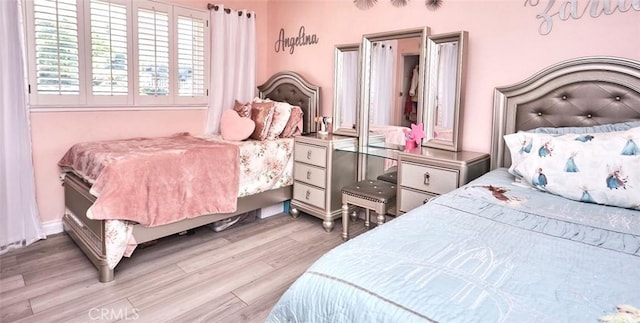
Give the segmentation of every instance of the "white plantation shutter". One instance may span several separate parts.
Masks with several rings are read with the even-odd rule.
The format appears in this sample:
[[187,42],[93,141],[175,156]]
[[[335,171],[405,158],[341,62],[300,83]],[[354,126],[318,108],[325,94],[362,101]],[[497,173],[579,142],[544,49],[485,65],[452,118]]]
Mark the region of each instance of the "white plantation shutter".
[[168,11],[164,11],[154,5],[152,8],[139,8],[137,12],[138,38],[137,44],[138,48],[138,94],[141,96],[166,96],[170,94],[169,51],[169,15]]
[[31,92],[39,95],[80,95],[80,72],[78,22],[78,14],[75,0],[35,0],[32,14],[33,24],[33,39],[34,45],[33,49],[35,70],[31,77],[32,83]]
[[205,61],[207,51],[205,47],[205,37],[207,29],[207,17],[203,13],[190,11],[184,9],[180,10],[176,8],[174,13],[177,17],[176,34],[178,77],[178,100],[186,101],[181,97],[188,97],[205,98],[206,94],[206,86]]
[[127,5],[116,0],[91,0],[90,5],[91,45],[91,83],[92,94],[96,96],[127,96],[129,92],[129,69],[127,23]]
[[209,11],[193,9],[147,0],[25,0],[25,26],[26,30],[30,105],[32,109],[114,108],[146,106],[150,108],[193,105],[203,106],[207,104],[209,78],[210,42],[208,21]]

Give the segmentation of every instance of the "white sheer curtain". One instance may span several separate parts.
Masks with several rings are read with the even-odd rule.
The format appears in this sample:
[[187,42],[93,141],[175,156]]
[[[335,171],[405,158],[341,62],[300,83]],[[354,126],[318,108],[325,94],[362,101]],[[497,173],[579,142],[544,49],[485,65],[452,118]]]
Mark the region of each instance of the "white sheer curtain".
[[394,108],[394,99],[393,95],[394,85],[396,57],[397,41],[384,41],[375,43],[372,49],[371,95],[370,102],[370,124],[379,125],[386,125],[393,124]]
[[244,10],[240,16],[236,10],[226,8],[222,5],[216,5],[217,9],[211,9],[211,65],[211,82],[209,91],[209,104],[206,128],[206,133],[219,133],[219,123],[223,111],[232,107],[236,99],[245,103],[254,97],[256,89],[256,34],[255,13]]
[[356,123],[357,110],[358,76],[358,51],[342,52],[342,74],[339,78],[340,82],[340,89],[334,89],[339,95],[338,103],[342,114],[339,119],[341,123],[340,128],[353,128]]
[[37,209],[29,124],[26,95],[24,44],[19,0],[0,0],[0,112],[1,132],[0,147],[0,254],[4,253],[13,248],[25,246],[46,237],[40,221]]
[[455,93],[456,89],[457,73],[458,42],[443,43],[439,45],[439,65],[437,103],[436,124],[448,129],[453,129],[454,117],[453,113],[442,113],[443,111],[452,112],[455,105],[456,96]]

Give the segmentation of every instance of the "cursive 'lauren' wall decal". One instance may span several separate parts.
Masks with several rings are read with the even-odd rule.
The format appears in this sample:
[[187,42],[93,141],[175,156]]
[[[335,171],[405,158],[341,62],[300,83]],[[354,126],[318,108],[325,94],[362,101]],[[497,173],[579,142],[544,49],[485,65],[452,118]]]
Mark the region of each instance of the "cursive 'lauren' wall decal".
[[297,35],[299,36],[285,37],[285,32],[283,27],[280,30],[278,39],[275,43],[275,52],[285,52],[288,47],[289,53],[292,54],[294,53],[295,47],[316,44],[318,43],[319,39],[316,34],[312,34],[308,35],[305,32],[305,27],[301,26]]
[[[552,31],[554,19],[556,17],[563,21],[570,19],[579,19],[588,13],[593,18],[597,18],[603,14],[610,15],[616,13],[623,13],[631,10],[640,11],[640,0],[591,0],[587,1],[569,0],[558,1],[554,0],[549,0],[542,13],[538,14],[536,18],[540,19],[539,34],[546,35]],[[540,0],[525,0],[525,7],[528,5],[532,7],[536,7],[540,4]]]

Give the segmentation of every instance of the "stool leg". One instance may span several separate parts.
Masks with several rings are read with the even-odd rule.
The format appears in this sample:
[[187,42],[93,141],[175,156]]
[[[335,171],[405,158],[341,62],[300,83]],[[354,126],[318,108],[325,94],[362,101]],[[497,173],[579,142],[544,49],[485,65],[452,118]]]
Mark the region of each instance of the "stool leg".
[[370,226],[370,210],[366,208],[365,209],[365,227],[369,228]]
[[385,214],[381,213],[378,213],[377,216],[377,225],[381,225],[384,224],[385,220]]
[[342,237],[343,241],[347,241],[349,238],[348,230],[349,222],[349,218],[348,209],[349,211],[348,203],[343,203],[342,208],[342,222],[343,228]]
[[351,215],[351,222],[355,222],[357,219],[357,212],[358,211],[354,210]]

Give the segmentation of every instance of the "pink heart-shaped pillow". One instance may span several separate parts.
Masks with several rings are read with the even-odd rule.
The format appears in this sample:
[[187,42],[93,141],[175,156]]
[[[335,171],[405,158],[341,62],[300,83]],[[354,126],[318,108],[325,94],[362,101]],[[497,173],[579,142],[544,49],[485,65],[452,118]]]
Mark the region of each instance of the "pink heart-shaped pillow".
[[232,109],[227,109],[229,110],[224,111],[221,117],[220,124],[220,129],[223,139],[233,141],[241,141],[249,138],[255,129],[255,125],[254,121],[249,118],[244,117],[240,117],[236,111]]

